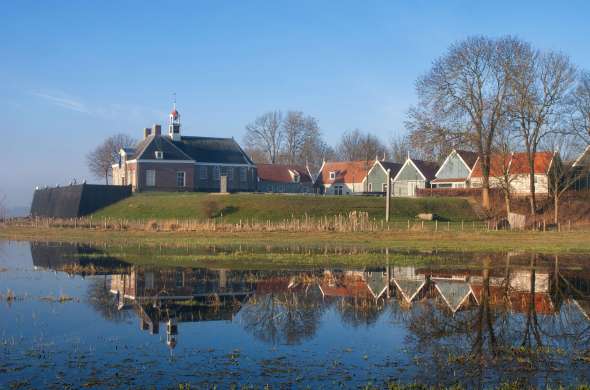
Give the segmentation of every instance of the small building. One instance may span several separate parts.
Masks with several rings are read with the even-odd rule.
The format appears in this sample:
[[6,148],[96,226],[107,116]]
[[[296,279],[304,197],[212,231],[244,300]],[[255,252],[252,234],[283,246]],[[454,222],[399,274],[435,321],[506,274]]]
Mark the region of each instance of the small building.
[[257,182],[255,165],[233,138],[202,137],[181,135],[180,113],[174,108],[169,116],[168,135],[162,135],[160,124],[144,130],[144,137],[135,148],[121,148],[119,163],[112,166],[113,185],[131,185],[134,191],[198,191],[217,192],[221,191],[222,175],[227,179],[227,191],[255,191]]
[[359,160],[361,161],[342,161],[324,162],[320,169],[314,185],[317,192],[328,195],[343,195],[360,194],[368,192],[367,183],[367,176],[368,172],[373,165],[373,161]]
[[397,174],[403,165],[401,164],[389,161],[376,160],[367,175],[367,193],[381,193],[385,194],[387,190],[387,170],[390,169],[390,180],[393,184],[393,179]]
[[435,179],[435,175],[439,168],[438,163],[408,158],[393,179],[393,196],[400,197],[416,197],[416,188],[430,188],[431,181]]
[[474,152],[454,149],[445,160],[435,175],[435,179],[431,183],[433,188],[466,188],[468,178],[477,160],[478,155]]
[[301,166],[294,165],[272,164],[257,164],[258,184],[258,191],[262,192],[277,193],[309,193],[313,192],[313,182],[308,169]]
[[[530,195],[530,171],[527,152],[519,152],[504,156],[495,154],[490,157],[490,172],[489,183],[491,188],[498,188],[505,187],[509,180],[512,195],[521,196],[525,196]],[[534,169],[535,193],[541,195],[549,195],[549,177],[551,169],[554,167],[554,162],[559,163],[557,152],[543,151],[535,153],[534,160]],[[482,170],[481,165],[479,157],[468,180],[471,188],[481,188],[483,184]]]

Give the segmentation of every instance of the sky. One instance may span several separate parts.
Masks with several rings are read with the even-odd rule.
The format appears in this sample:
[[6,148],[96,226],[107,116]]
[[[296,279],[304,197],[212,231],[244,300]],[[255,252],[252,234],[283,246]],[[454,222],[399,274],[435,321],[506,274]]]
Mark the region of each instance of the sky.
[[184,134],[243,138],[245,125],[269,110],[299,110],[318,119],[326,141],[335,146],[342,132],[356,128],[371,132],[387,143],[393,134],[403,133],[407,109],[416,102],[415,82],[451,44],[472,35],[500,36],[510,34],[530,42],[538,48],[557,50],[569,55],[580,68],[590,69],[590,51],[588,46],[590,1],[319,1],[97,1],[20,1],[0,4],[0,104],[2,143],[0,158],[0,198],[3,194],[9,207],[29,206],[35,186],[66,184],[73,179],[100,182],[87,172],[85,155],[110,134],[125,133],[140,139],[143,128],[158,122],[165,125],[175,92]]

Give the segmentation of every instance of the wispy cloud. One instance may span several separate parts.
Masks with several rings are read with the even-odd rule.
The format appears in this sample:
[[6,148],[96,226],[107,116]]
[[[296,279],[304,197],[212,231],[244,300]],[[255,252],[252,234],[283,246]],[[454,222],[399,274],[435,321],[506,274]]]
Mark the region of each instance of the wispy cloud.
[[32,95],[43,99],[54,105],[70,110],[82,113],[90,113],[90,111],[86,105],[78,99],[73,98],[60,93],[48,93],[40,91],[35,91],[31,93]]

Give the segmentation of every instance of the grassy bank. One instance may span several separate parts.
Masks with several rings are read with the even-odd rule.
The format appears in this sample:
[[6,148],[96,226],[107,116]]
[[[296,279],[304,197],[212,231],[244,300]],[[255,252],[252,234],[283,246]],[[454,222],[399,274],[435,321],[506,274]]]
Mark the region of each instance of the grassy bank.
[[[237,222],[241,220],[278,221],[294,217],[298,218],[306,215],[315,218],[340,214],[346,215],[353,210],[367,212],[370,218],[383,219],[386,200],[382,197],[356,196],[322,196],[251,194],[241,194],[223,195],[196,193],[169,193],[157,192],[138,194],[101,210],[93,215],[97,218],[152,219],[203,219],[223,215],[224,222]],[[396,220],[414,219],[418,213],[433,213],[445,220],[456,221],[470,221],[478,219],[466,200],[454,198],[392,198],[391,219]]]
[[383,248],[413,250],[478,251],[534,251],[548,253],[572,252],[581,253],[590,253],[589,231],[555,232],[541,232],[527,231],[521,232],[499,231],[480,232],[442,231],[437,232],[396,230],[377,232],[317,232],[313,233],[297,232],[166,232],[124,231],[89,229],[0,226],[0,239],[18,240],[74,242],[87,243],[101,243],[119,245],[133,245],[137,244],[178,246],[221,245],[229,245],[290,247],[294,246],[307,247],[349,247],[378,249]]

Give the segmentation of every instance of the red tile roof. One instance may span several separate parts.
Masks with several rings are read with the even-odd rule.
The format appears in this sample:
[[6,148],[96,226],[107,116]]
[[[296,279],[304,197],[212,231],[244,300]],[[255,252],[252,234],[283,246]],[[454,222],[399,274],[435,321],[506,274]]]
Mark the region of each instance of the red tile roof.
[[301,166],[294,165],[272,164],[257,164],[258,177],[263,181],[268,181],[286,183],[293,183],[293,179],[290,172],[291,171],[297,172],[300,176],[300,182],[304,183],[308,183],[312,181],[307,169]]
[[[367,161],[364,160],[360,161],[349,161],[329,162],[325,162],[318,176],[317,182],[322,184],[339,183],[360,183],[365,179],[370,169],[373,165],[375,161]],[[334,180],[330,180],[330,172],[335,172],[336,176]]]
[[[511,175],[529,174],[529,170],[527,153],[523,152],[519,152],[511,155],[503,155],[495,154],[490,157],[490,177],[501,177],[506,168],[508,168]],[[549,170],[554,154],[554,152],[544,151],[542,152],[536,152],[534,160],[534,174],[546,174]],[[482,177],[482,172],[480,160],[478,160],[473,170],[471,177]]]

